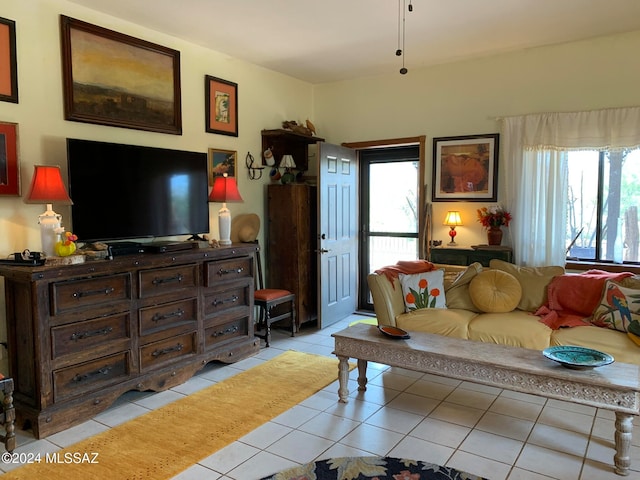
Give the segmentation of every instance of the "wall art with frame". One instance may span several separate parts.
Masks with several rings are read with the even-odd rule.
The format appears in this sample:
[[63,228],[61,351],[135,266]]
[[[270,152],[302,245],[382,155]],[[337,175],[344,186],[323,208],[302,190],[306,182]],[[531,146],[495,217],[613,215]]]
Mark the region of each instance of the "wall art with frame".
[[20,176],[18,156],[18,124],[12,123],[0,122],[0,195],[20,196]]
[[205,130],[206,132],[232,136],[238,136],[238,84],[212,76],[205,75]]
[[172,134],[182,135],[180,75],[180,52],[175,50],[62,15],[61,16],[65,119],[75,121]]
[[432,201],[475,201],[489,202],[497,200],[497,185],[499,142],[499,134],[489,134],[433,138],[433,178]]
[[0,17],[0,101],[18,103],[17,61],[16,58],[16,26],[15,21]]
[[236,177],[237,173],[237,151],[226,150],[213,148],[208,149],[208,171],[209,185],[213,187],[214,180],[216,176],[220,176],[226,173],[230,177]]

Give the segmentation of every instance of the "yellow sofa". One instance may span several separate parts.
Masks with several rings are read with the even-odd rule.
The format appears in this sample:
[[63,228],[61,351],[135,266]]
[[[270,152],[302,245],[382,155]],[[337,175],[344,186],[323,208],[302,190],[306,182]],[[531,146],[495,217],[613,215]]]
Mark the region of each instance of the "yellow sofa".
[[[553,330],[540,321],[540,317],[532,314],[546,302],[547,286],[553,277],[564,273],[564,267],[525,268],[492,259],[489,269],[477,263],[468,267],[436,264],[436,268],[444,270],[444,288],[447,308],[427,308],[406,312],[400,281],[396,278],[391,281],[385,275],[369,274],[368,280],[378,324],[396,326],[409,332],[418,331],[464,339],[508,345],[531,349],[542,350],[550,346],[574,345],[592,348],[612,355],[617,362],[640,364],[640,346],[633,342],[625,332],[594,326],[580,326]],[[472,280],[483,272],[497,269],[513,275],[521,286],[521,297],[513,310],[499,313],[487,313],[479,310],[472,301],[469,290]]]

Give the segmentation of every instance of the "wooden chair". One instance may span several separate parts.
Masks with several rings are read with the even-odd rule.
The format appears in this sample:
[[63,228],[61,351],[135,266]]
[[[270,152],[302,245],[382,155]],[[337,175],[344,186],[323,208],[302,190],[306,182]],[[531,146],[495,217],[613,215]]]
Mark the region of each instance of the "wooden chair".
[[[265,340],[266,347],[270,347],[271,331],[271,324],[281,320],[290,319],[291,325],[291,337],[295,336],[296,328],[295,294],[288,290],[269,288],[264,288],[264,282],[261,263],[260,246],[258,245],[256,251],[256,259],[258,275],[256,277],[256,289],[254,293],[254,305],[260,309],[256,325],[260,331],[254,335]],[[280,307],[289,303],[288,308]]]
[[16,447],[16,439],[14,421],[15,423],[15,410],[13,404],[13,396],[14,384],[12,378],[5,378],[0,374],[0,390],[4,395],[2,402],[2,406],[0,409],[0,424],[3,425],[5,431],[4,435],[0,435],[0,442],[4,442],[5,447],[7,452],[13,452]]

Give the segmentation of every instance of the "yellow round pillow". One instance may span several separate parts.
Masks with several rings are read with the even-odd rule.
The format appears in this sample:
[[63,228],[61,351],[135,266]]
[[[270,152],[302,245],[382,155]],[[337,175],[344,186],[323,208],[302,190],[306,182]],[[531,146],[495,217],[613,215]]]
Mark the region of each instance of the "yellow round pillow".
[[470,282],[469,289],[469,294],[474,305],[481,311],[489,313],[499,313],[512,311],[519,304],[522,294],[522,289],[520,284],[516,278],[512,275],[503,271],[497,270],[487,270],[480,273]]

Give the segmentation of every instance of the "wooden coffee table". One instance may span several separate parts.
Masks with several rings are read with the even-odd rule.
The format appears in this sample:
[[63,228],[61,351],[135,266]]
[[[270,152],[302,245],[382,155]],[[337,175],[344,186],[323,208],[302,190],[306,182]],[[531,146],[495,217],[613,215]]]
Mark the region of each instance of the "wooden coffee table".
[[545,358],[540,351],[458,339],[411,331],[411,339],[399,340],[385,336],[373,325],[357,324],[332,335],[335,341],[335,354],[339,360],[339,401],[348,402],[349,358],[357,359],[359,392],[366,390],[366,370],[368,361],[507,389],[614,411],[616,416],[614,466],[616,474],[629,475],[633,415],[640,415],[640,366],[615,362],[609,365],[585,370],[570,369]]

